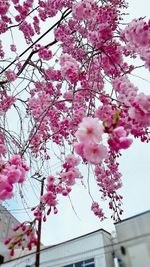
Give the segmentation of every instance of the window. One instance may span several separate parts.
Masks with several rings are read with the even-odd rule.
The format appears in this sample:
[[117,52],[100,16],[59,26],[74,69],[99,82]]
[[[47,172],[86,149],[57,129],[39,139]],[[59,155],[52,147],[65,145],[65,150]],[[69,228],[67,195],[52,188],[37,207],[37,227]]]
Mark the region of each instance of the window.
[[84,265],[85,267],[89,266],[87,267],[95,267],[94,258],[86,260],[85,259]]
[[71,264],[63,266],[65,267],[95,267],[94,258],[92,258],[90,259],[78,262]]
[[75,262],[75,267],[83,267],[83,261],[81,261],[76,263]]

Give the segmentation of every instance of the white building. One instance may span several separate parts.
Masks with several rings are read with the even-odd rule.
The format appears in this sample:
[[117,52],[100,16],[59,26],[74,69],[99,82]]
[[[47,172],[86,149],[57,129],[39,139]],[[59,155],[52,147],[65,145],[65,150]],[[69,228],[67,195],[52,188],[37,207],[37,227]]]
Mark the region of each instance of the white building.
[[5,245],[4,244],[5,239],[14,235],[13,228],[15,226],[20,224],[20,222],[4,207],[0,201],[0,262],[2,262],[2,258],[3,256],[5,260],[10,259],[9,251]]
[[145,212],[124,220],[120,222],[115,224],[117,239],[117,243],[118,244],[114,245],[115,256],[120,259],[120,265],[118,266],[125,267],[150,267],[150,211]]
[[[100,230],[87,234],[78,238],[73,239],[53,246],[42,249],[40,255],[40,267],[114,267],[112,253],[112,239],[110,234],[101,228]],[[21,252],[19,259],[14,259],[6,262],[1,265],[3,267],[35,267],[35,253],[32,253],[26,256],[21,256]]]
[[[150,267],[150,210],[141,214],[131,217],[120,222],[115,224],[116,232],[116,238],[112,238],[111,234],[106,231],[102,229],[93,232],[56,245],[51,246],[41,249],[40,258],[40,267]],[[29,254],[28,255],[29,251],[22,252],[18,250],[14,256],[18,258],[14,258],[0,265],[2,267],[35,267],[35,260],[36,256],[35,251]],[[23,254],[27,252],[27,255]]]

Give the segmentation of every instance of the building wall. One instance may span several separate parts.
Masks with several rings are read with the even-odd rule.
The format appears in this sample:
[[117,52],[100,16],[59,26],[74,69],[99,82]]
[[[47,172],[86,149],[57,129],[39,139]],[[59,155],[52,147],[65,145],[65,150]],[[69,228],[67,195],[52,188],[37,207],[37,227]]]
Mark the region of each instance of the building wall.
[[114,263],[112,259],[113,259],[113,240],[111,234],[108,233],[104,231],[102,232],[103,238],[104,248],[105,256],[106,266],[114,267]]
[[[41,251],[41,262],[40,267],[63,267],[77,262],[94,258],[95,266],[96,267],[113,267],[113,258],[107,260],[108,255],[109,255],[105,250],[104,245],[104,241],[105,235],[102,230],[100,230],[90,234],[65,242],[55,246],[50,247]],[[18,260],[14,260],[11,262],[6,263],[1,266],[5,267],[16,267],[14,266],[20,267],[28,265],[30,266],[34,266],[35,260],[35,253],[31,254],[26,257],[19,258]],[[111,244],[111,239],[110,242]]]
[[117,253],[119,258],[121,258],[124,263],[125,267],[149,267],[150,265],[150,211],[139,215],[135,216],[116,224],[116,228],[117,236],[119,244],[119,250]]
[[4,246],[4,241],[6,238],[14,235],[14,233],[12,229],[14,226],[19,224],[19,222],[12,214],[8,212],[6,208],[0,204],[0,254],[4,256],[5,256],[5,260],[9,259],[9,252],[6,246]]
[[12,230],[14,226],[20,224],[20,222],[8,211],[7,210],[5,207],[0,204],[0,241],[3,242],[8,236],[12,236],[14,234],[13,230]]

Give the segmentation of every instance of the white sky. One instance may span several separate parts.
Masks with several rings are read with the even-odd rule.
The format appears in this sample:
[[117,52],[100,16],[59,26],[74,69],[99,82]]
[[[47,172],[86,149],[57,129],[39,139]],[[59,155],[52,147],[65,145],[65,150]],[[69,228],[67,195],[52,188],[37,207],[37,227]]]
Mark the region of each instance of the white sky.
[[[102,228],[110,232],[114,229],[113,222],[108,219],[101,223],[93,214],[90,210],[90,200],[83,187],[77,185],[72,195],[72,202],[78,216],[76,216],[68,200],[64,198],[60,201],[59,210],[59,214],[50,216],[47,222],[43,223],[42,242],[47,245],[61,242],[68,239],[73,238],[97,229]],[[123,187],[120,191],[124,198],[123,203],[124,214],[122,218],[126,218],[150,209],[150,144],[144,144],[135,140],[131,148],[124,152],[120,162],[120,170],[122,173]],[[129,0],[129,7],[128,11],[130,14],[130,19],[146,16],[148,19],[150,5],[149,0]],[[132,82],[133,80],[140,89],[149,94],[150,83],[146,82],[139,78],[132,77]],[[18,219],[23,220],[25,217],[25,213],[18,212],[13,213]],[[140,70],[138,75],[143,78],[149,79],[148,73]],[[19,207],[16,200],[8,205],[6,206],[11,209]],[[93,188],[93,192],[98,196],[96,188]],[[36,188],[40,186],[36,184]]]

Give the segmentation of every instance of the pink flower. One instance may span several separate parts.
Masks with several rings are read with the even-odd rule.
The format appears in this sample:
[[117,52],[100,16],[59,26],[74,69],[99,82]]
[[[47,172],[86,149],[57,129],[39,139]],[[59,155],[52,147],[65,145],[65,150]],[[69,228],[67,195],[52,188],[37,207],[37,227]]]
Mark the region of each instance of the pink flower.
[[76,179],[75,174],[73,170],[69,170],[68,172],[61,173],[60,177],[61,175],[61,179],[63,182],[67,182],[65,183],[70,186],[75,184],[75,177]]
[[130,108],[129,110],[129,114],[130,118],[136,121],[136,122],[142,126],[149,126],[150,124],[150,96],[145,95],[144,93],[139,93],[135,98],[133,104]]
[[94,1],[90,0],[84,0],[82,1],[81,1],[75,5],[73,7],[73,17],[78,20],[81,20],[88,19],[92,18],[95,13],[94,6],[95,8]]
[[8,70],[5,72],[6,76],[9,81],[10,82],[11,82],[15,81],[17,77],[14,71],[13,71],[9,69],[10,70]]
[[100,141],[101,141],[102,138],[103,128],[100,124],[98,119],[97,118],[85,117],[87,118],[83,118],[82,122],[79,124],[79,128],[75,134],[76,136],[80,142],[92,142],[96,143]]
[[10,158],[10,163],[16,166],[19,166],[21,163],[21,159],[20,155],[13,155],[11,159]]
[[54,193],[50,191],[49,191],[43,195],[41,199],[42,202],[45,203],[46,203],[51,206],[56,206],[57,204],[57,202],[56,197]]
[[112,136],[109,140],[108,138],[108,143],[111,149],[115,151],[119,151],[121,149],[125,149],[129,148],[133,141],[132,139],[127,137],[127,133],[125,129],[122,126],[115,128],[112,134]]
[[22,183],[24,182],[26,173],[29,169],[25,163],[22,160],[20,156],[21,155],[13,155],[9,162],[5,163],[2,161],[1,163],[2,167],[0,173],[0,200],[3,200],[11,198],[13,195],[13,188],[15,183]]
[[11,192],[13,189],[13,187],[9,182],[6,176],[4,175],[0,175],[0,193],[4,192],[3,191],[7,192]]
[[100,218],[101,220],[101,221],[105,218],[104,213],[102,209],[103,208],[100,208],[98,203],[97,202],[93,202],[91,208],[91,209],[94,213],[94,214]]
[[23,183],[25,179],[26,171],[23,167],[20,167],[18,171],[20,172],[20,176],[18,182],[19,183]]
[[113,132],[113,134],[115,138],[126,137],[126,133],[125,129],[121,126],[116,128],[115,128]]
[[83,158],[84,157],[83,154],[84,144],[82,143],[75,143],[74,146],[75,152]]
[[41,46],[39,50],[38,54],[40,58],[46,60],[50,60],[52,57],[52,52],[48,49],[42,46]]
[[88,162],[94,164],[98,164],[102,162],[102,160],[106,158],[108,154],[107,149],[104,145],[100,144],[92,143],[87,143],[85,146],[83,152],[84,150],[84,156]]
[[79,157],[75,157],[73,154],[69,154],[68,156],[67,154],[66,160],[67,164],[69,167],[73,167],[79,165],[80,161],[80,158]]
[[53,176],[48,176],[47,179],[48,184],[53,184],[55,180],[55,177]]
[[9,183],[12,184],[18,182],[21,176],[21,173],[19,169],[15,169],[14,168],[10,169],[7,175]]
[[129,148],[133,141],[131,138],[123,137],[122,136],[119,140],[120,144],[120,149],[125,149]]
[[5,145],[4,144],[0,144],[0,153],[1,155],[5,155],[7,151],[7,149]]
[[5,191],[1,191],[0,194],[0,199],[2,200],[11,199],[13,196],[13,192],[11,191],[12,192],[8,192],[4,190]]
[[63,54],[60,59],[61,71],[62,77],[63,77],[68,80],[72,83],[76,83],[78,81],[79,77],[79,65],[78,63],[74,58],[67,54]]
[[8,10],[10,5],[8,1],[6,0],[0,0],[0,13],[1,15],[5,15],[6,14]]
[[10,48],[12,52],[16,52],[16,45],[12,44],[11,46],[10,44]]

